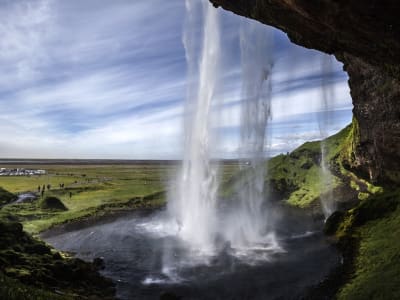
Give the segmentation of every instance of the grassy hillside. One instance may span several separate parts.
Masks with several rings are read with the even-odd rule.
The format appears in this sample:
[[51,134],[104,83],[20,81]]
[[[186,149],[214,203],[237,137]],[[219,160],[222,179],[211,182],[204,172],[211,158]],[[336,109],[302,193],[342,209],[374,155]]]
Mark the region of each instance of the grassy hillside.
[[328,232],[333,233],[344,256],[343,272],[338,279],[343,283],[340,287],[337,294],[337,299],[400,299],[400,242],[398,238],[400,231],[400,189],[379,192],[363,200],[354,208],[331,217],[326,223]]
[[326,149],[326,158],[329,162],[330,169],[334,171],[331,177],[331,187],[321,180],[322,176],[321,159],[321,141],[307,142],[287,155],[280,155],[273,158],[268,162],[268,175],[267,179],[272,191],[279,194],[288,204],[304,208],[314,204],[318,205],[321,195],[328,192],[331,189],[337,189],[347,184],[340,169],[336,164],[348,136],[351,131],[350,125],[338,133],[330,137],[324,141]]
[[[330,290],[329,282],[339,283],[336,294],[337,299],[400,299],[400,242],[398,238],[400,231],[400,190],[393,186],[376,186],[358,174],[353,172],[352,168],[355,160],[353,153],[355,148],[359,143],[357,139],[357,124],[354,122],[340,132],[324,141],[326,146],[330,169],[333,175],[333,195],[336,201],[343,204],[337,207],[343,211],[334,214],[326,223],[326,232],[333,233],[344,256],[344,265],[340,272],[334,274],[327,281]],[[273,191],[277,193],[289,204],[304,208],[318,206],[320,197],[326,192],[326,187],[321,185],[321,142],[308,142],[287,155],[280,155],[270,160],[268,167],[269,171],[267,179],[271,185]],[[324,294],[324,290],[317,298]]]
[[[337,291],[335,296],[339,299],[400,299],[400,242],[398,238],[400,231],[400,190],[396,187],[390,185],[384,186],[376,186],[358,174],[353,172],[352,165],[354,148],[358,144],[357,137],[357,124],[353,123],[337,134],[325,140],[330,169],[334,177],[333,195],[338,202],[344,201],[349,206],[337,206],[343,211],[334,214],[327,220],[325,231],[334,235],[338,245],[344,256],[344,264],[340,273],[336,273],[326,282],[335,282]],[[288,155],[281,155],[269,160],[269,180],[273,189],[279,193],[288,204],[306,208],[317,205],[325,187],[321,186],[321,174],[320,159],[321,155],[320,142],[310,142],[303,145]]]
[[51,299],[58,300],[71,300],[75,297],[64,295],[59,295],[54,292],[49,291],[34,287],[23,284],[19,281],[6,276],[0,272],[0,298],[10,300],[47,300]]
[[[48,246],[43,242],[31,237],[30,235],[24,232],[20,223],[4,220],[0,220],[0,283],[0,299],[72,299],[76,295],[82,295],[82,298],[90,297],[93,299],[112,299],[114,292],[113,282],[100,276],[95,266],[79,259],[64,259],[61,254]],[[54,295],[55,291],[58,291],[60,296]]]
[[0,187],[0,207],[11,202],[16,200],[17,198],[18,197],[14,194]]

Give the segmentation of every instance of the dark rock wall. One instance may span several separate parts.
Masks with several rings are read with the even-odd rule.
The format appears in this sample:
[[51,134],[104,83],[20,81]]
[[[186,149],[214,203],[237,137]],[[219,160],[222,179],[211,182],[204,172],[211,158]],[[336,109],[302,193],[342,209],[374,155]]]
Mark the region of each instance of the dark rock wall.
[[346,56],[342,58],[345,63],[344,68],[349,73],[349,83],[354,106],[353,111],[354,117],[358,124],[358,134],[355,138],[354,158],[350,163],[352,167],[360,170],[365,176],[375,182],[392,183],[396,183],[400,182],[400,82],[384,72],[380,72],[377,68],[367,64],[360,59],[353,57]]
[[375,182],[400,183],[400,1],[394,0],[237,0],[209,0],[216,6],[220,6],[237,14],[255,19],[265,24],[271,25],[280,29],[287,33],[291,41],[302,46],[319,50],[330,54],[334,54],[338,60],[343,62],[345,71],[349,73],[349,84],[354,107],[353,113],[359,129],[355,138],[355,144],[353,158],[350,165],[368,178]]

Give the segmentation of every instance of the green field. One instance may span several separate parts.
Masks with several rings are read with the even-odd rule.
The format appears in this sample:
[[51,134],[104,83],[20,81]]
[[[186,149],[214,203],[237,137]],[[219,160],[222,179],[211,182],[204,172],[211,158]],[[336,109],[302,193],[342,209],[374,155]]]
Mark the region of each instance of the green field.
[[[30,165],[6,166],[10,168],[28,168],[36,169],[41,168],[47,170],[47,175],[37,176],[0,176],[0,187],[13,193],[35,192],[40,196],[39,201],[5,206],[1,211],[1,214],[11,214],[17,217],[19,221],[23,223],[25,230],[31,233],[38,233],[54,225],[77,219],[95,215],[99,215],[122,210],[163,206],[165,202],[168,187],[174,184],[172,180],[176,175],[178,168],[177,164],[155,164],[84,165],[67,164],[63,165]],[[46,186],[46,190],[43,197],[54,196],[61,200],[68,210],[63,212],[57,211],[45,210],[40,207],[41,196],[38,192],[38,187]],[[221,182],[226,182],[237,169],[237,163],[224,163],[220,169]],[[47,185],[51,186],[49,191]],[[60,184],[64,185],[63,189]]]

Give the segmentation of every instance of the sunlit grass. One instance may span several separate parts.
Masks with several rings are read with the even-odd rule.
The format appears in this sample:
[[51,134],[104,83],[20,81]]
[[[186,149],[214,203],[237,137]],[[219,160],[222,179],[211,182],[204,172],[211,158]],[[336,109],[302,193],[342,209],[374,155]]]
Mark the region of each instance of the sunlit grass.
[[[165,192],[173,183],[172,179],[175,178],[178,166],[171,164],[149,164],[147,165],[61,165],[27,166],[23,167],[35,169],[40,168],[46,169],[48,175],[36,176],[0,177],[0,186],[13,193],[18,193],[30,191],[38,193],[38,187],[47,186],[43,197],[50,196],[58,197],[69,210],[64,212],[54,212],[41,210],[38,203],[28,203],[5,206],[0,213],[5,214],[10,213],[17,217],[24,225],[25,230],[31,233],[38,233],[54,225],[94,215],[101,215],[108,212],[129,209],[156,207],[162,206],[166,202]],[[220,179],[223,183],[237,170],[237,164],[233,163],[221,164],[220,173]],[[52,185],[49,191],[47,188],[48,184]],[[60,184],[64,184],[64,188],[60,188]]]
[[399,252],[400,246],[400,242],[399,238],[400,232],[400,192],[399,190],[375,195],[364,201],[360,206],[347,215],[347,219],[352,221],[362,218],[364,222],[359,226],[355,226],[355,230],[350,233],[359,239],[359,246],[354,268],[354,274],[351,279],[341,290],[338,299],[400,299],[400,256]]
[[[47,186],[43,196],[57,196],[69,210],[64,212],[46,212],[40,209],[37,203],[30,203],[6,206],[2,209],[2,213],[11,213],[20,217],[27,231],[36,233],[56,224],[98,213],[99,207],[110,205],[123,205],[133,198],[141,198],[165,190],[171,174],[176,173],[176,166],[170,165],[98,165],[94,166],[82,165],[52,165],[39,167],[45,168],[48,174],[41,176],[0,177],[0,185],[10,192],[17,193],[30,191],[38,193],[38,187]],[[165,199],[154,199],[158,205]],[[24,166],[28,168],[40,168],[37,166]],[[60,188],[60,184],[64,184],[64,188]],[[50,190],[46,189],[50,185]]]
[[12,300],[29,300],[33,299],[38,300],[71,300],[75,298],[73,297],[61,295],[58,295],[49,291],[44,290],[34,287],[22,284],[20,281],[8,277],[0,273],[0,294],[3,299]]

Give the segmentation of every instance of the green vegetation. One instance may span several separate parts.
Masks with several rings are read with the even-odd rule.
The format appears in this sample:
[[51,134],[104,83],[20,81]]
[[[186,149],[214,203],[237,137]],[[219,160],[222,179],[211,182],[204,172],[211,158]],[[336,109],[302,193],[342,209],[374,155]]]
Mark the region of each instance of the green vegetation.
[[[331,176],[332,185],[327,185],[321,180],[322,176],[321,159],[321,142],[318,141],[314,142],[307,142],[289,154],[287,155],[280,155],[273,158],[268,162],[268,179],[273,190],[282,196],[290,205],[298,206],[303,208],[308,207],[312,204],[318,205],[318,201],[323,194],[347,184],[343,177],[341,172],[334,172]],[[336,165],[341,152],[346,143],[346,139],[351,131],[350,125],[338,133],[330,137],[324,141],[326,149],[326,158],[329,162],[329,166],[331,170],[337,169]]]
[[[321,142],[308,142],[287,155],[279,155],[269,160],[266,181],[272,192],[288,204],[303,208],[319,209],[320,197],[330,191],[338,202],[342,201],[353,208],[334,213],[326,222],[325,233],[334,235],[345,258],[344,268],[346,272],[340,274],[341,287],[336,296],[340,299],[393,299],[400,298],[400,242],[397,238],[400,226],[400,191],[374,185],[351,170],[358,165],[353,152],[358,145],[358,127],[354,120],[351,125],[324,141],[325,153],[332,176],[333,185],[329,186],[321,182]],[[48,175],[27,177],[4,177],[0,178],[0,199],[0,218],[22,222],[26,231],[36,234],[55,225],[83,218],[94,217],[126,210],[161,207],[165,202],[169,180],[176,171],[176,165],[137,165],[91,166],[67,165],[63,166],[48,166]],[[68,299],[76,293],[82,294],[78,286],[74,291],[60,288],[65,294],[60,296],[48,291],[45,284],[33,287],[28,278],[34,278],[51,274],[56,252],[51,249],[44,254],[47,258],[38,258],[28,251],[29,247],[20,243],[2,248],[0,242],[0,282],[5,283],[0,288],[0,297],[8,299],[20,299],[18,292],[36,294],[38,299]],[[221,169],[220,176],[221,183],[220,196],[230,198],[235,191],[234,186],[243,178],[245,170],[239,172],[238,163],[225,163]],[[8,204],[16,199],[14,193],[30,191],[38,192],[38,186],[47,188],[42,197],[36,201],[14,204]],[[45,249],[46,245],[34,247]],[[35,269],[40,270],[40,274],[35,273]],[[66,267],[62,272],[68,272]],[[39,245],[40,241],[33,243]],[[51,259],[51,263],[45,259]]]
[[[20,223],[0,220],[0,280],[2,283],[0,290],[0,295],[1,299],[20,299],[21,294],[27,292],[26,297],[36,295],[38,299],[43,299],[47,296],[50,299],[70,299],[77,295],[89,296],[93,299],[112,299],[114,292],[114,288],[111,281],[100,276],[94,265],[83,261],[79,259],[64,259],[61,254],[52,249],[43,242],[33,238],[22,230],[22,226]],[[58,297],[54,293],[56,290],[63,295]],[[52,291],[43,291],[50,286],[52,287]]]
[[[145,164],[143,165],[49,165],[44,168],[49,172],[44,176],[38,176],[0,177],[0,185],[13,193],[20,193],[29,191],[36,192],[40,199],[36,201],[7,205],[0,210],[0,214],[10,214],[16,217],[19,222],[23,223],[25,231],[36,234],[55,225],[84,218],[95,217],[127,210],[142,208],[154,208],[164,205],[167,193],[166,188],[169,184],[171,176],[176,173],[177,165]],[[226,182],[237,169],[237,163],[223,163],[220,174],[221,181]],[[48,197],[52,199],[56,198],[68,209],[49,209],[47,201]],[[42,190],[45,185],[43,199],[38,189]],[[5,192],[15,200],[15,195]],[[27,168],[37,168],[34,166],[23,166]],[[221,194],[226,192],[222,189]]]
[[[341,199],[353,203],[353,208],[340,212],[336,212],[327,220],[324,231],[328,234],[334,234],[338,242],[338,246],[344,256],[344,263],[342,271],[334,274],[337,278],[326,281],[339,283],[337,299],[400,299],[400,241],[398,237],[400,233],[400,190],[387,187],[376,186],[365,179],[360,177],[351,170],[359,164],[355,157],[354,150],[359,144],[358,124],[354,119],[352,124],[337,134],[325,140],[329,166],[334,178],[333,194],[339,202]],[[289,204],[301,207],[312,207],[326,190],[320,184],[320,158],[321,154],[320,142],[310,142],[303,145],[288,155],[280,155],[270,160],[269,165],[269,180],[274,191],[279,193]]]
[[345,268],[348,275],[343,286],[338,293],[338,299],[400,299],[400,258],[399,254],[400,242],[398,238],[400,231],[400,190],[393,190],[388,192],[381,192],[371,196],[360,202],[358,206],[346,212],[331,217],[327,223],[331,228],[325,231],[334,233],[345,256]]
[[17,198],[17,196],[4,189],[0,187],[0,208],[3,204],[4,205],[16,200]]
[[22,284],[20,281],[16,280],[4,275],[0,271],[0,295],[1,299],[14,300],[33,300],[31,299],[38,300],[70,300],[74,299],[73,297],[64,295],[59,295],[52,292],[48,291],[38,288]]
[[[0,186],[14,193],[30,191],[35,192],[41,197],[38,189],[42,190],[45,185],[43,198],[36,201],[4,206],[0,214],[11,214],[23,223],[25,230],[32,233],[38,233],[55,225],[78,219],[102,215],[128,209],[155,207],[162,205],[165,200],[165,188],[169,179],[169,175],[174,172],[176,167],[171,165],[50,165],[45,167],[49,175],[41,176],[0,177]],[[58,201],[53,199],[58,198],[62,206],[54,207],[54,203],[49,205],[49,201]],[[29,168],[35,166],[25,166]]]

